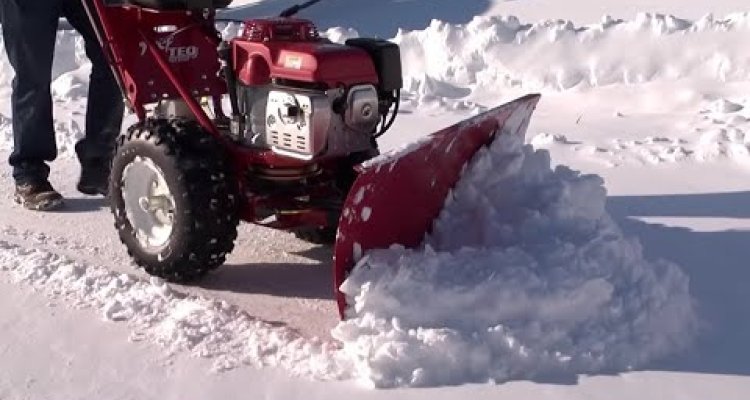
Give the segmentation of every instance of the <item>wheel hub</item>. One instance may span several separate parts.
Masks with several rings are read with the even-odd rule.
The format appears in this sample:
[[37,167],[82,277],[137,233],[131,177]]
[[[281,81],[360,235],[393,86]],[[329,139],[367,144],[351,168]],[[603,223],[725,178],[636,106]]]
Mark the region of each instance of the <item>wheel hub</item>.
[[162,171],[150,158],[138,156],[125,167],[122,177],[122,195],[125,207],[126,215],[136,234],[138,240],[143,248],[148,250],[165,246],[169,241],[174,227],[175,201]]

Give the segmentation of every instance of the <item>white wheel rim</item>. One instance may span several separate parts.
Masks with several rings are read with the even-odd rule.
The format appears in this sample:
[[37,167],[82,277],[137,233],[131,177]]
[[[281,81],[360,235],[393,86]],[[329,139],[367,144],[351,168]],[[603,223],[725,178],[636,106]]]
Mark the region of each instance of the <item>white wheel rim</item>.
[[127,218],[133,228],[137,239],[143,248],[149,250],[162,248],[168,243],[174,227],[175,201],[173,196],[161,170],[150,158],[138,156],[125,167],[122,176],[122,194]]

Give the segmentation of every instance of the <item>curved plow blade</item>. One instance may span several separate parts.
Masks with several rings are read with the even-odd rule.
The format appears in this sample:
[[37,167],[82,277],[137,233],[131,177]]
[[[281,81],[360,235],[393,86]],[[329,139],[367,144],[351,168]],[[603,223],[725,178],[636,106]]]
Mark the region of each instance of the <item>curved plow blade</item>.
[[339,311],[342,318],[346,317],[347,300],[338,289],[359,260],[369,250],[389,247],[395,244],[411,247],[420,245],[443,207],[446,197],[454,187],[460,178],[465,165],[481,147],[489,145],[499,135],[524,135],[533,110],[540,99],[540,95],[528,95],[433,134],[401,150],[396,150],[362,164],[359,168],[360,174],[352,187],[344,206],[334,252],[334,280]]

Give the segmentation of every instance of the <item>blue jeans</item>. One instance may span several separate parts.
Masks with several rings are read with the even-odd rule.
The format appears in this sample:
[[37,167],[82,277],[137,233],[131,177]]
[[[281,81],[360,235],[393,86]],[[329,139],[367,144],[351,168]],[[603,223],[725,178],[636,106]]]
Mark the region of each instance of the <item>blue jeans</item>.
[[121,93],[80,0],[0,0],[0,19],[6,52],[15,75],[12,85],[12,108],[14,147],[9,160],[17,183],[39,182],[46,180],[49,174],[48,162],[53,161],[57,155],[52,109],[51,85],[51,73],[59,18],[63,15],[85,40],[85,51],[92,63],[85,130],[85,138],[76,144],[76,154],[84,167],[110,162],[115,140],[121,129],[124,107]]

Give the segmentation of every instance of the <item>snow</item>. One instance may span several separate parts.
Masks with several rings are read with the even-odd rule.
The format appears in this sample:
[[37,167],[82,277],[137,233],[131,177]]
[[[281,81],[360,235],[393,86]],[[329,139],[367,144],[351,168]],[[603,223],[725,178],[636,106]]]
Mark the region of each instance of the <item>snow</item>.
[[[336,42],[361,35],[391,37],[402,46],[406,84],[401,115],[392,131],[381,139],[381,147],[396,151],[371,162],[386,166],[431,132],[533,90],[544,94],[524,145],[509,142],[477,156],[420,249],[389,248],[366,254],[344,288],[355,300],[356,317],[338,325],[330,285],[330,249],[306,245],[286,234],[245,225],[229,263],[197,287],[169,286],[134,269],[116,237],[105,202],[76,196],[73,145],[83,134],[88,67],[80,37],[69,31],[59,31],[52,87],[60,158],[53,167],[53,182],[68,197],[69,213],[39,215],[11,206],[11,191],[0,191],[0,295],[1,302],[0,398],[240,398],[250,391],[263,398],[549,398],[703,398],[744,399],[750,394],[748,288],[747,250],[750,228],[747,181],[750,152],[750,61],[747,43],[750,21],[746,1],[687,2],[674,0],[595,1],[577,0],[562,2],[546,0],[402,1],[329,0],[301,13],[318,21],[325,35]],[[0,50],[0,155],[5,159],[11,147],[10,68]],[[241,17],[275,13],[292,0],[240,0],[224,16]],[[10,188],[10,170],[0,167],[0,184]],[[360,218],[377,218],[377,211],[364,207]],[[230,36],[239,26],[231,23],[223,32]],[[369,387],[402,389],[370,392]]]
[[[315,339],[307,340],[292,330],[255,319],[226,302],[181,294],[156,277],[144,280],[110,271],[105,268],[82,264],[70,259],[46,251],[22,247],[0,240],[0,271],[4,272],[13,283],[28,286],[47,295],[50,299],[77,308],[92,308],[98,310],[104,320],[128,324],[131,330],[129,340],[135,342],[147,341],[162,346],[167,355],[188,352],[195,356],[213,360],[213,372],[234,369],[241,365],[284,367],[294,375],[330,379],[348,376],[345,370],[337,369],[332,353],[326,348],[334,346]],[[3,233],[13,235],[12,228],[6,228]],[[317,359],[315,353],[324,359]]]
[[[100,267],[88,266],[49,252],[0,241],[0,268],[16,283],[28,285],[72,306],[98,309],[104,319],[129,325],[131,341],[157,343],[169,354],[184,352],[213,360],[212,371],[232,370],[244,365],[283,367],[294,375],[322,380],[355,379],[374,387],[427,386],[522,379],[630,369],[689,345],[696,323],[686,275],[674,264],[645,262],[638,241],[626,238],[605,212],[606,191],[599,176],[583,176],[562,166],[551,171],[549,153],[524,146],[512,135],[503,135],[491,148],[476,155],[445,208],[423,250],[392,249],[372,252],[363,259],[342,288],[355,301],[356,316],[336,326],[331,334],[341,344],[305,338],[291,330],[257,320],[225,302],[181,294],[157,278],[144,281]],[[2,230],[5,235],[17,234],[11,226]]]
[[503,382],[512,379],[556,378],[573,374],[628,370],[687,346],[695,332],[696,322],[687,276],[674,263],[645,261],[639,241],[625,236],[605,211],[606,192],[598,175],[582,175],[565,167],[550,169],[549,153],[524,146],[510,135],[504,135],[488,150],[477,154],[437,221],[424,249],[410,250],[399,248],[373,251],[361,261],[341,288],[355,303],[356,315],[334,329],[334,336],[361,357],[356,370],[365,372],[377,387],[406,386],[428,386],[474,382]]
[[[499,88],[533,91],[578,89],[619,84],[639,84],[655,81],[669,81],[687,79],[709,79],[723,82],[747,79],[749,68],[747,52],[740,39],[748,34],[750,18],[746,13],[731,14],[723,18],[705,17],[696,21],[679,19],[670,15],[642,13],[632,20],[616,20],[606,15],[599,23],[581,26],[565,20],[547,20],[528,25],[511,16],[476,17],[466,24],[460,25],[433,20],[426,30],[400,31],[394,40],[401,45],[407,81],[420,98],[431,96],[450,98],[465,98],[470,93],[496,95]],[[632,48],[638,51],[619,51]]]

